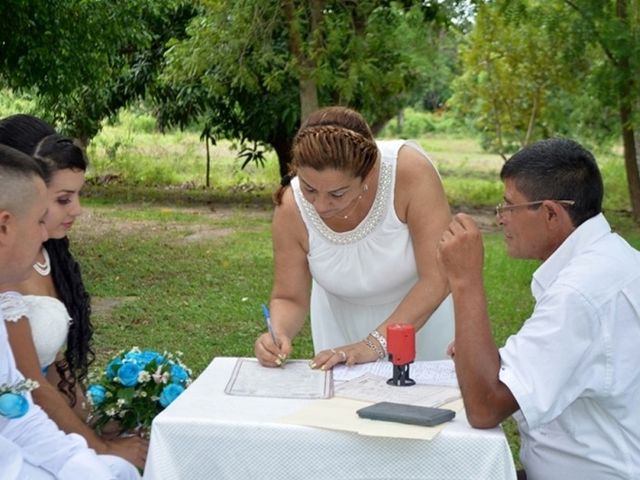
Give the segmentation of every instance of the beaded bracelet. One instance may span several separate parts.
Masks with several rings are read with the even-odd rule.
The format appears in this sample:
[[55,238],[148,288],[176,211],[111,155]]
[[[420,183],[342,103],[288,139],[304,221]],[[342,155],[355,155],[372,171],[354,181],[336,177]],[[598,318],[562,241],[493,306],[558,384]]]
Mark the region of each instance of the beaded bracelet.
[[379,359],[381,359],[385,358],[385,354],[383,350],[379,347],[377,346],[367,337],[363,341],[368,347],[376,353]]
[[377,330],[373,330],[370,334],[372,337],[378,341],[383,351],[385,356],[386,356],[387,352],[387,342],[385,337],[376,329]]

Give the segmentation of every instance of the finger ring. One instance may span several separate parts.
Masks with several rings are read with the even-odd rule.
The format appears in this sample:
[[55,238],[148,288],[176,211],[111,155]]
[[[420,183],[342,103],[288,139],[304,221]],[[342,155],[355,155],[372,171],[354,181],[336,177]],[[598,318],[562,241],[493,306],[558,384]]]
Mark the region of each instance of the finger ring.
[[346,363],[347,357],[347,356],[345,352],[343,351],[338,351],[338,352],[341,356],[344,362],[345,361]]

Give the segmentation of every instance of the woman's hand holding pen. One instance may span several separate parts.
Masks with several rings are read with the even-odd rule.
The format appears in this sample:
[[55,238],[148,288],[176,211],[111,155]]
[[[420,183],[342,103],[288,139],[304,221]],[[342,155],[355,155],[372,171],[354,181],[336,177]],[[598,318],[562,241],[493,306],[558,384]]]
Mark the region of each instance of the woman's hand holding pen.
[[[262,335],[256,340],[255,347],[256,356],[262,365],[271,367],[275,366],[280,367],[284,365],[291,351],[291,339],[280,332],[277,336],[272,325],[270,311],[266,304],[261,304],[264,321],[268,331],[267,333]],[[267,355],[260,355],[264,351]],[[265,334],[268,338],[265,339]]]
[[[286,361],[292,350],[291,339],[283,334],[274,332],[273,337],[270,332],[265,332],[256,339],[255,346],[255,353],[256,357],[263,366],[270,367],[280,367]],[[275,337],[278,343],[277,345],[274,341],[274,337]]]

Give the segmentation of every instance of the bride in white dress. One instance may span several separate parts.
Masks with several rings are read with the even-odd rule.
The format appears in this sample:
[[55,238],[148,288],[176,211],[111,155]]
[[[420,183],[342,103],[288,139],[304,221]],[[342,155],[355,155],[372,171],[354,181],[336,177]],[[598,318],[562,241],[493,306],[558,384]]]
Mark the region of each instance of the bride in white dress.
[[256,357],[266,366],[278,366],[291,354],[293,341],[310,313],[315,358],[311,361],[315,368],[330,368],[339,363],[365,363],[386,357],[386,326],[398,323],[412,324],[416,331],[416,359],[429,360],[446,358],[446,349],[453,337],[453,315],[446,282],[436,266],[436,246],[450,219],[450,211],[437,170],[417,143],[404,141],[375,141],[367,124],[357,112],[341,107],[331,107],[312,114],[297,133],[292,151],[294,176],[278,193],[273,221],[274,283],[270,305],[273,331],[277,346],[269,334],[259,335],[255,345]]
[[[81,210],[79,196],[83,184],[87,162],[84,152],[69,139],[53,133],[41,138],[39,142],[31,141],[34,135],[53,129],[37,118],[27,115],[17,115],[0,121],[0,144],[10,139],[14,148],[22,146],[24,151],[32,144],[36,144],[35,151],[26,151],[36,159],[47,173],[48,212],[45,222],[49,240],[45,242],[29,277],[24,282],[1,285],[0,290],[20,292],[24,297],[13,297],[12,304],[3,306],[27,315],[7,315],[7,331],[18,369],[24,376],[38,381],[41,386],[33,392],[33,399],[64,432],[80,434],[97,453],[115,455],[116,468],[124,472],[143,467],[149,442],[139,437],[113,438],[98,435],[86,422],[87,412],[84,407],[83,382],[94,353],[91,348],[92,327],[90,320],[89,297],[84,287],[79,267],[69,249],[67,234]],[[0,303],[7,302],[9,297],[1,296]]]

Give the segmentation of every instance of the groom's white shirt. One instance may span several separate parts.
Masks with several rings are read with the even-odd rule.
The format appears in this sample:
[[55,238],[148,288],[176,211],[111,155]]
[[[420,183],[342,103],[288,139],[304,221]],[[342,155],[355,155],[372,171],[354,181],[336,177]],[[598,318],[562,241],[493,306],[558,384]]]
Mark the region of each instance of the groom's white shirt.
[[[57,425],[33,402],[30,394],[25,394],[29,404],[29,409],[23,417],[11,419],[0,415],[0,462],[2,466],[2,479],[42,478],[50,475],[54,478],[67,479],[89,478],[110,480],[116,478],[105,463],[88,447],[84,438],[75,434],[66,434],[58,429]],[[16,367],[15,362],[8,340],[4,318],[0,309],[0,384],[14,384],[24,379]],[[38,469],[42,475],[37,474]]]

